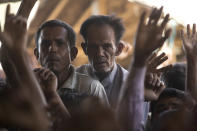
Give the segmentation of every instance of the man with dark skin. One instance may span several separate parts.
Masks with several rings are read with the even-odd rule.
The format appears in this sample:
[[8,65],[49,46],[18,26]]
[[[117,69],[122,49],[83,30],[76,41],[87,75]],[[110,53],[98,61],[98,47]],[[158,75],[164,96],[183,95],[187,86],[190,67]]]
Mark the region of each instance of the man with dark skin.
[[[128,74],[128,71],[126,70],[118,64],[117,65],[116,60],[115,61],[116,56],[120,55],[124,47],[124,45],[121,41],[121,39],[125,30],[122,21],[118,18],[114,16],[106,15],[108,16],[100,15],[95,15],[97,16],[92,16],[89,18],[83,23],[81,27],[80,32],[84,39],[84,41],[81,45],[85,54],[88,56],[89,62],[91,64],[85,65],[83,65],[77,69],[77,71],[82,73],[87,74],[93,78],[99,80],[102,84],[104,87],[109,100],[110,106],[115,107],[117,102],[117,98],[119,94],[121,88]],[[151,66],[147,68],[150,73],[158,73],[167,68],[155,69],[168,58],[167,57],[164,53],[158,56],[158,57],[153,54],[153,56],[154,60],[150,60],[151,62],[152,63],[148,63],[148,67],[150,64]],[[160,14],[162,10],[162,9],[163,8],[159,9],[158,14]],[[149,16],[153,18],[153,15]],[[155,15],[154,17],[156,16],[157,17],[159,15]],[[157,96],[160,94],[156,94]],[[152,66],[155,65],[154,67]]]
[[[68,91],[76,91],[81,94],[84,94],[96,96],[102,99],[102,100],[105,104],[108,103],[107,97],[103,87],[100,83],[100,82],[92,79],[86,75],[82,74],[76,72],[74,66],[71,65],[71,60],[72,62],[75,58],[78,52],[77,48],[75,46],[75,34],[71,27],[67,24],[59,20],[51,20],[46,22],[41,25],[37,32],[36,39],[36,46],[37,46],[34,51],[36,57],[40,63],[42,67],[43,67],[52,71],[57,77],[58,82],[58,86],[57,90],[60,96],[64,96]],[[48,70],[43,70],[43,75]]]
[[85,42],[81,44],[82,47],[84,52],[88,57],[90,65],[83,65],[76,70],[82,73],[87,74],[95,79],[99,80],[104,87],[109,100],[110,105],[114,108],[115,108],[122,83],[124,83],[125,80],[127,75],[128,75],[128,71],[126,70],[115,62],[115,57],[119,55],[124,47],[124,44],[120,42],[120,38],[122,37],[124,30],[124,28],[122,24],[122,21],[114,16],[104,16],[100,15],[96,16],[93,16],[89,18],[82,24],[80,32],[84,38]]
[[[117,104],[120,91],[125,82],[128,75],[128,71],[126,70],[118,64],[117,65],[116,60],[115,61],[116,56],[120,55],[124,47],[124,44],[120,42],[124,32],[124,27],[122,21],[118,18],[114,16],[108,16],[99,15],[95,16],[92,16],[85,21],[82,25],[80,31],[80,32],[84,39],[84,41],[81,45],[85,54],[89,57],[88,58],[90,64],[84,65],[83,65],[76,70],[81,73],[87,74],[93,78],[99,80],[104,87],[109,100],[110,106],[115,109]],[[162,91],[158,91],[159,90],[163,90],[163,86],[159,86],[159,87],[156,94],[153,90],[149,91],[145,91],[147,92],[145,93],[154,94],[156,99],[161,92]],[[149,111],[149,106],[147,102],[144,102],[144,109],[145,115],[144,120],[146,120],[148,111]],[[155,17],[161,16],[160,15],[162,11],[162,8],[158,10],[158,14],[154,16]],[[148,98],[154,98],[148,96],[151,96],[146,94],[144,95],[150,97]],[[153,17],[153,15],[149,16]]]

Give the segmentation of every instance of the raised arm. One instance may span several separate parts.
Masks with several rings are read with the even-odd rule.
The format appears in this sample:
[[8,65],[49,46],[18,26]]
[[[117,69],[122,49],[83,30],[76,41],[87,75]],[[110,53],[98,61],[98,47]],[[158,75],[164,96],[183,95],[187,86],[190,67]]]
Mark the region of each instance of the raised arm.
[[165,89],[163,82],[161,82],[160,77],[161,73],[162,73],[172,68],[172,66],[171,64],[167,66],[159,68],[157,67],[159,66],[163,63],[168,59],[168,57],[164,52],[157,56],[157,53],[154,53],[148,58],[147,63],[147,70],[145,80],[145,96],[144,96],[146,101],[148,101],[157,100],[157,99],[162,91]]
[[133,63],[131,64],[129,76],[128,76],[126,84],[121,93],[118,109],[118,114],[120,117],[121,122],[123,127],[125,131],[143,131],[141,123],[143,121],[143,117],[144,111],[143,113],[144,91],[144,81],[146,70],[146,63],[148,58],[154,50],[160,47],[161,47],[165,40],[169,37],[170,31],[170,30],[165,31],[165,35],[163,38],[162,34],[167,23],[170,15],[166,15],[164,19],[161,24],[162,25],[158,25],[158,21],[162,13],[162,8],[158,9],[160,10],[154,9],[149,18],[148,24],[145,23],[145,12],[142,14],[139,23],[138,29],[137,31],[135,44],[134,53]]
[[192,33],[190,30],[190,25],[187,25],[187,32],[185,35],[182,29],[181,32],[181,36],[183,45],[186,53],[187,63],[187,70],[186,85],[186,89],[189,94],[197,101],[197,39],[196,28],[196,24],[193,25]]
[[[27,129],[37,130],[44,131],[48,131],[49,123],[47,114],[45,108],[47,104],[43,94],[38,83],[34,74],[30,67],[28,60],[27,62],[26,45],[26,41],[27,37],[26,30],[26,19],[20,16],[16,16],[9,13],[10,8],[8,4],[6,14],[6,18],[5,23],[4,32],[0,32],[0,39],[4,47],[0,50],[3,52],[6,50],[8,57],[12,64],[10,68],[15,67],[13,74],[15,78],[17,85],[10,84],[13,86],[17,86],[19,88],[11,88],[11,92],[17,92],[19,97],[15,96],[14,97],[12,93],[8,93],[8,99],[0,102],[1,109],[3,109],[1,113],[2,118],[6,119],[8,123],[6,124],[15,124],[19,127]],[[4,115],[3,112],[7,112],[7,116]],[[44,121],[41,124],[40,121]],[[5,74],[9,77],[10,75]],[[4,53],[0,55],[5,55]]]
[[67,109],[63,103],[60,97],[57,92],[57,78],[53,72],[48,69],[42,68],[35,68],[34,71],[38,80],[43,91],[48,104],[48,110],[51,114],[51,117],[53,121],[53,129],[57,130],[55,131],[60,131],[64,130],[67,125],[66,126],[67,121],[70,117],[70,115]]
[[38,0],[22,0],[22,2],[17,13],[18,16],[22,16],[24,18],[28,19],[29,15],[30,15],[30,13],[34,6],[37,1]]

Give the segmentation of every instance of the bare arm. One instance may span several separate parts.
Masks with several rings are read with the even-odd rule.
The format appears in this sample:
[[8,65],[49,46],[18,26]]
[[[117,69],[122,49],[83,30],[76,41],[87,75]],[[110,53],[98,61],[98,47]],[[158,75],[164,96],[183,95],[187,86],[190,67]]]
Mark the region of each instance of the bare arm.
[[48,104],[48,110],[51,114],[51,115],[53,122],[53,127],[56,131],[60,131],[64,130],[68,119],[70,118],[70,115],[67,109],[64,105],[62,101],[57,92],[57,78],[53,72],[48,69],[42,68],[36,68],[38,69],[34,69],[34,71],[39,82]]
[[163,51],[163,53],[157,56],[157,53],[153,53],[148,59],[147,62],[147,70],[145,80],[145,100],[148,101],[157,100],[158,97],[165,87],[163,83],[163,82],[160,81],[160,77],[161,73],[162,73],[172,68],[172,65],[167,65],[169,66],[162,67],[158,69],[158,66],[165,62],[168,58],[168,57]]
[[184,34],[183,29],[181,32],[181,36],[184,48],[185,48],[187,61],[187,70],[186,87],[186,91],[191,94],[191,95],[197,102],[197,37],[196,30],[196,26],[195,24],[193,25],[192,34],[190,31],[190,25],[187,25],[187,34]]
[[164,42],[169,36],[170,30],[167,30],[164,37],[162,37],[163,30],[166,25],[168,21],[169,15],[165,16],[164,20],[160,26],[157,26],[157,23],[160,17],[162,12],[162,8],[158,9],[160,10],[154,9],[154,10],[150,16],[150,18],[148,24],[145,24],[145,12],[141,15],[141,19],[140,20],[136,37],[133,63],[131,66],[129,75],[126,83],[125,86],[122,91],[121,94],[118,107],[118,114],[120,117],[121,122],[123,127],[125,131],[130,131],[135,130],[140,131],[144,130],[142,128],[141,122],[143,121],[143,115],[144,89],[144,81],[146,69],[146,62],[148,58],[154,50],[162,46]]
[[38,0],[22,0],[22,2],[17,13],[18,17],[20,15],[21,16],[27,19],[28,19],[29,16],[32,9],[37,1]]
[[[0,32],[0,39],[4,47],[2,50],[7,51],[8,57],[12,64],[12,66],[8,68],[12,69],[14,67],[15,68],[13,74],[16,80],[18,88],[13,88],[9,91],[8,95],[4,97],[6,101],[1,101],[0,106],[3,107],[1,111],[1,118],[4,118],[8,124],[15,125],[23,129],[28,129],[44,131],[49,131],[49,122],[46,111],[44,108],[46,105],[46,101],[37,81],[33,73],[27,60],[26,49],[26,20],[22,17],[13,15],[9,13],[10,7],[8,4],[6,14],[6,18],[5,23],[4,32]],[[42,119],[42,123],[38,122]],[[17,92],[15,94],[11,92]],[[11,75],[9,73],[8,77]],[[3,115],[6,114],[7,116]]]

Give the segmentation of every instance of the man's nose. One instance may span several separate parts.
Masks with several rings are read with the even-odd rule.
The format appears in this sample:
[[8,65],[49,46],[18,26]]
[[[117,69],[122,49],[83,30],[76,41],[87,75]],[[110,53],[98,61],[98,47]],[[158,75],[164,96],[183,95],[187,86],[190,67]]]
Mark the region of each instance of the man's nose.
[[52,52],[57,52],[57,46],[55,42],[54,41],[50,44],[49,49],[49,51]]
[[97,55],[100,56],[104,56],[104,50],[102,46],[99,46],[97,49]]

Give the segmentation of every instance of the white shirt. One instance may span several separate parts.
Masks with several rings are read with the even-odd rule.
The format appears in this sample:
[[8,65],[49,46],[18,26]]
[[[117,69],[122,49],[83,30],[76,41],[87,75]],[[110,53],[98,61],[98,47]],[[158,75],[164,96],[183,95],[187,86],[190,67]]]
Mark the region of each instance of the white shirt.
[[108,99],[104,88],[100,82],[96,80],[92,79],[92,78],[85,74],[78,73],[73,66],[71,66],[72,72],[70,76],[69,77],[58,90],[58,92],[60,95],[64,93],[64,89],[67,89],[74,90],[82,94],[83,93],[85,93],[90,96],[96,96],[100,98],[102,102],[108,105]]

